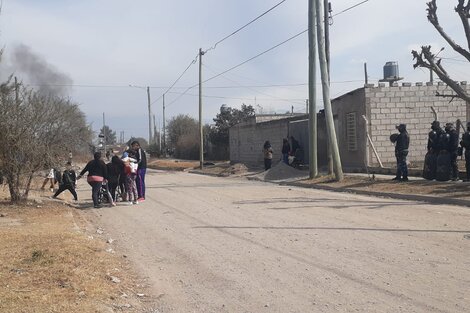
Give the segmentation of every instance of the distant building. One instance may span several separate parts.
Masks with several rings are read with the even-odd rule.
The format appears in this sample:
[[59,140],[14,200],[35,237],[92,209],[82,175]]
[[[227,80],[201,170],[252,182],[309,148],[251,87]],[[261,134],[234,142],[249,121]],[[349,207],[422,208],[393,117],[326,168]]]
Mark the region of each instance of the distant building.
[[[437,97],[436,92],[449,95],[455,94],[448,86],[442,83],[436,84],[404,83],[399,86],[395,82],[394,86],[386,86],[380,83],[378,87],[371,85],[352,91],[332,100],[332,107],[342,163],[345,169],[353,169],[378,166],[378,162],[368,141],[364,116],[369,121],[368,132],[380,158],[384,165],[390,166],[395,164],[394,146],[389,139],[390,135],[396,131],[395,126],[400,123],[406,123],[411,140],[409,160],[413,165],[422,163],[426,153],[427,135],[434,117],[431,106],[437,111],[439,120],[443,126],[448,122],[456,123],[458,118],[463,122],[470,120],[470,113],[468,105],[463,101],[457,98],[450,102],[451,98]],[[292,135],[301,142],[305,152],[305,158],[308,162],[308,124],[307,115],[267,121],[261,121],[251,120],[235,126],[230,129],[230,157],[232,161],[254,164],[262,162],[261,148],[264,140],[270,140],[273,145],[275,155],[275,159],[280,158],[280,150],[282,146],[282,139]],[[318,158],[320,166],[326,166],[326,140],[324,114],[319,113],[318,118]],[[470,90],[463,81],[462,86]]]

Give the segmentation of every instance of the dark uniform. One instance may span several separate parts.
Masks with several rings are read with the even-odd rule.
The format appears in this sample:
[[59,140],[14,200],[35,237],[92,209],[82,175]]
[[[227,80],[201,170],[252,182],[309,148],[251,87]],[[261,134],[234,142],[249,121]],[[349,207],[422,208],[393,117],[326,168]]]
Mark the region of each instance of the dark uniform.
[[431,130],[428,135],[428,139],[427,150],[430,151],[435,154],[438,154],[440,150],[439,138],[445,133],[440,126],[440,125],[439,121],[433,121],[431,125]]
[[467,122],[467,131],[463,134],[461,143],[460,144],[465,150],[464,155],[465,155],[466,175],[466,179],[463,181],[470,181],[470,122]]
[[458,156],[459,136],[457,131],[454,127],[452,123],[447,123],[445,129],[445,131],[448,136],[447,135],[448,140],[446,149],[449,153],[450,155],[451,177],[452,180],[458,180],[459,174],[457,160]]
[[410,140],[405,124],[401,124],[397,126],[399,134],[395,134],[391,136],[391,141],[395,143],[395,154],[397,162],[397,168],[396,177],[392,180],[408,181],[408,177],[407,158]]

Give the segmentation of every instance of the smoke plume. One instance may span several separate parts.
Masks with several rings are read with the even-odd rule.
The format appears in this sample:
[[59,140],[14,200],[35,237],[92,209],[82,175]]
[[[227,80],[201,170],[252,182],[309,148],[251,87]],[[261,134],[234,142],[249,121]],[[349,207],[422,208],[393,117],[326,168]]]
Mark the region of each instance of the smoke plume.
[[41,93],[64,96],[68,95],[69,87],[74,81],[67,75],[61,72],[55,67],[47,62],[43,57],[35,54],[29,46],[22,44],[14,48],[11,55],[11,61],[16,73],[20,73],[24,76],[20,78],[27,84],[33,85],[34,89]]

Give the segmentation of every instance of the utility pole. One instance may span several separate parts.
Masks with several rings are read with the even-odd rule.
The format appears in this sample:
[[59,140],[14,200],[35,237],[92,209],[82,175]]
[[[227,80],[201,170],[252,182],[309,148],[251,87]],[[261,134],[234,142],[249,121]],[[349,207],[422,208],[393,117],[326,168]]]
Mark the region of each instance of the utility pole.
[[200,47],[199,52],[199,121],[200,143],[200,169],[203,169],[204,158],[203,149],[204,151],[203,124],[203,118],[202,97],[202,57],[204,53]]
[[364,68],[365,82],[366,86],[368,83],[368,74],[367,63],[364,63]]
[[[325,39],[325,43],[326,57],[328,77],[328,83],[330,86],[330,50],[329,27],[330,27],[329,20],[329,15],[331,11],[331,4],[328,0],[324,0],[324,19],[323,19],[325,30],[324,29]],[[330,143],[327,140],[327,157],[328,175],[332,175],[334,170],[332,152]],[[328,135],[328,129],[327,127],[327,137]]]
[[328,135],[332,153],[335,177],[337,181],[341,181],[343,178],[343,174],[337,139],[334,123],[334,119],[331,104],[329,82],[329,76],[327,66],[325,45],[323,25],[321,17],[322,15],[322,4],[320,0],[316,0],[317,31],[317,35],[319,55],[319,60],[321,72],[322,85],[324,106],[325,110],[326,122],[328,131]]
[[151,87],[147,86],[148,105],[148,120],[149,134],[149,138],[148,142],[150,146],[150,144],[152,140],[152,125],[151,116],[152,118],[151,109],[151,101],[150,92],[150,88]]
[[104,152],[104,156],[106,156],[107,146],[107,139],[105,119],[105,114],[103,111],[103,142]]
[[309,115],[309,177],[312,179],[318,176],[317,143],[317,125],[316,102],[316,43],[317,41],[315,29],[316,19],[316,5],[315,0],[309,0],[308,13],[308,30],[309,52],[309,98],[307,101],[307,111]]
[[166,156],[166,121],[165,112],[166,108],[165,103],[165,94],[163,94],[163,130],[162,147],[163,152],[162,150],[164,156]]
[[19,94],[18,81],[16,76],[14,77],[15,85],[15,102],[18,107],[19,105]]

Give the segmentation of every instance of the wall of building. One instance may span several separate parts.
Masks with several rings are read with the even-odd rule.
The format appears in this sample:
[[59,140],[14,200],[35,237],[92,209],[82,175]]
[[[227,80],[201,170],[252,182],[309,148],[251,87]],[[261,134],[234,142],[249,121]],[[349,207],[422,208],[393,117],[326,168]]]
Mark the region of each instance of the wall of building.
[[[411,163],[419,166],[423,162],[426,152],[427,138],[430,126],[434,118],[431,107],[437,111],[439,120],[442,127],[448,122],[456,123],[457,118],[463,122],[467,121],[467,106],[465,102],[456,98],[451,103],[449,98],[436,97],[436,92],[443,94],[455,94],[450,88],[442,83],[429,85],[419,83],[414,85],[405,83],[400,86],[389,87],[385,86],[365,88],[365,104],[370,122],[370,133],[382,162],[388,165],[395,164],[394,147],[389,138],[391,134],[396,132],[395,125],[402,123],[406,124],[411,139],[409,157]],[[371,166],[378,166],[377,160],[370,149],[368,153]],[[467,85],[462,85],[468,90]]]
[[[366,132],[366,123],[362,116],[367,116],[365,101],[365,92],[364,88],[360,88],[337,98],[332,101],[332,107],[335,123],[335,127],[342,163],[344,168],[364,168],[367,160],[367,150],[368,148]],[[348,135],[348,114],[351,114],[355,116],[355,123],[353,123],[355,130],[354,136],[352,136],[350,132]],[[349,142],[354,139],[355,143],[353,148],[352,146],[353,142]]]
[[288,137],[288,129],[289,119],[283,119],[259,123],[258,123],[253,119],[248,122],[236,125],[230,128],[229,134],[230,142],[230,158],[231,162],[240,162],[252,166],[263,166],[263,155],[262,151],[264,143],[267,139],[270,141],[273,148],[273,162],[280,160],[282,148],[282,139]]

